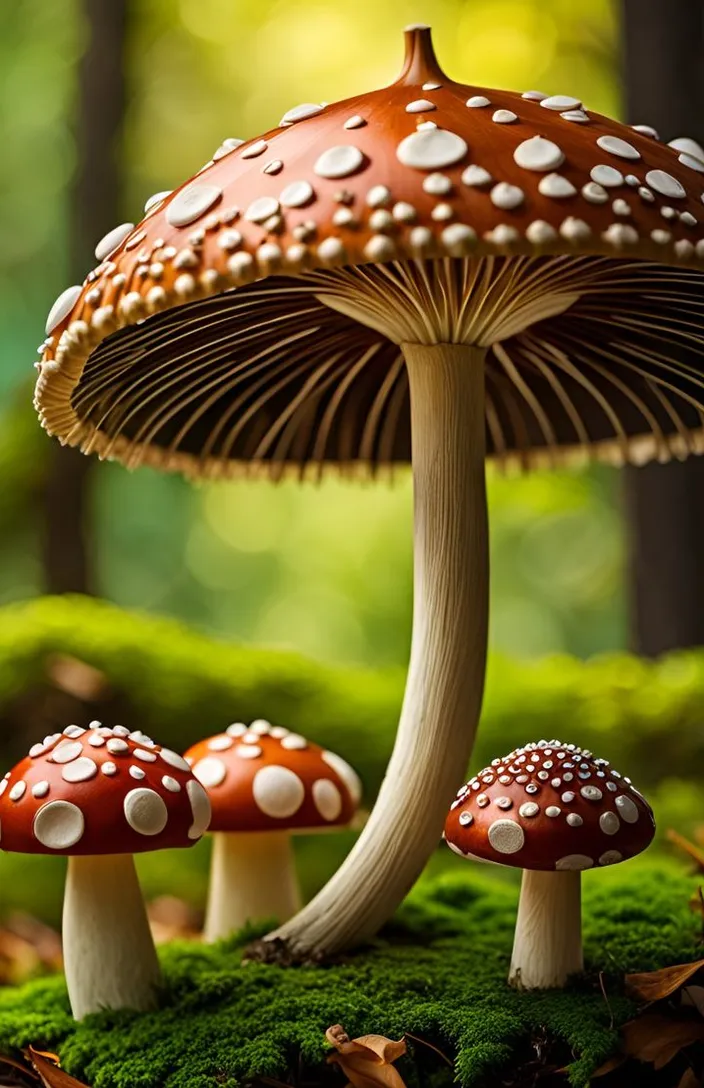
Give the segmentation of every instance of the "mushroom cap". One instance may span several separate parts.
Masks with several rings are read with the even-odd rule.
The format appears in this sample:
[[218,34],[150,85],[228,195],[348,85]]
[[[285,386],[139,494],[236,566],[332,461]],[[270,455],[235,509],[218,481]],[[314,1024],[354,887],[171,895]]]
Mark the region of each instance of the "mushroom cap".
[[595,759],[589,751],[556,740],[542,741],[512,751],[502,759],[496,759],[460,789],[447,817],[444,836],[449,846],[459,855],[531,870],[580,870],[619,863],[645,850],[654,837],[655,825],[652,810],[641,794],[604,759]]
[[261,137],[247,141],[227,139],[193,179],[153,201],[143,222],[114,229],[98,247],[100,263],[84,282],[63,292],[50,313],[35,399],[45,429],[71,445],[128,463],[212,477],[262,470],[277,476],[329,464],[371,471],[411,458],[408,385],[397,342],[319,301],[340,270],[406,267],[433,280],[450,258],[496,258],[478,291],[511,260],[519,279],[545,275],[545,298],[581,265],[581,289],[557,312],[533,313],[529,329],[505,329],[487,357],[487,448],[489,455],[526,467],[589,455],[612,461],[679,458],[703,449],[700,342],[704,256],[704,162],[692,141],[663,144],[650,129],[630,127],[590,111],[568,96],[479,88],[449,80],[435,60],[427,27],[408,28],[406,66],[395,84],[335,104],[298,106]]
[[259,719],[248,727],[241,723],[232,724],[225,732],[200,741],[188,750],[186,757],[192,765],[194,774],[208,791],[212,808],[211,832],[227,832],[313,830],[349,824],[356,810],[361,796],[361,784],[354,770],[340,757],[288,730]]
[[72,725],[34,745],[27,756],[0,780],[0,843],[3,851],[31,854],[94,855],[127,854],[194,845],[206,831],[211,817],[208,796],[181,755],[158,745],[140,731],[130,732],[125,726],[107,727],[93,721],[87,729]]

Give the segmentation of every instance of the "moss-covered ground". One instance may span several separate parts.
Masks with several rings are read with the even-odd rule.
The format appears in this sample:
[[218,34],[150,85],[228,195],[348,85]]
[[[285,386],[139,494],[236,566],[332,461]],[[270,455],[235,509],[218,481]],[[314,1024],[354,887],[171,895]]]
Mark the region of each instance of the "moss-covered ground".
[[399,1039],[406,1032],[439,1049],[456,1064],[454,1073],[432,1049],[417,1042],[399,1067],[409,1085],[450,1084],[455,1076],[463,1086],[497,1085],[541,1046],[567,1065],[571,1085],[586,1085],[593,1071],[618,1048],[618,1029],[637,1009],[624,992],[624,972],[651,970],[697,958],[698,924],[688,905],[695,883],[681,869],[633,863],[584,878],[584,921],[586,974],[563,992],[517,993],[505,985],[516,907],[517,886],[490,871],[471,867],[421,882],[375,946],[329,966],[288,968],[240,962],[247,934],[216,947],[182,943],[162,950],[165,983],[159,1010],[152,1014],[102,1013],[76,1025],[71,1019],[62,978],[38,979],[18,989],[0,992],[0,1054],[12,1055],[28,1044],[58,1051],[66,1069],[98,1088],[226,1088],[268,1078],[295,1084],[321,1082],[326,1057],[325,1028],[341,1022],[351,1037],[373,1032]]

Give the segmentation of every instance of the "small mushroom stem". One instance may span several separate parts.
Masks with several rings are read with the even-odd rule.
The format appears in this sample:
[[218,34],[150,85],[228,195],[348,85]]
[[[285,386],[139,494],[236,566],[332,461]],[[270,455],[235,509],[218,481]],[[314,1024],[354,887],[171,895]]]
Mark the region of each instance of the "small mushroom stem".
[[132,856],[127,854],[107,856],[79,856],[69,857],[63,916],[63,937],[65,972],[71,1007],[76,1021],[104,1008],[146,1011],[156,1006],[156,989],[162,977]]
[[208,943],[225,938],[249,922],[275,918],[281,922],[287,921],[300,907],[301,901],[294,863],[291,836],[288,832],[245,832],[241,833],[218,833],[214,835],[210,885],[204,937]]
[[321,892],[289,923],[270,936],[285,941],[289,956],[327,956],[371,938],[395,910],[421,872],[440,839],[448,807],[466,772],[480,712],[484,680],[488,618],[488,536],[485,481],[484,349],[471,346],[403,344],[411,395],[412,449],[415,501],[415,557],[413,641],[407,686],[395,745],[377,802],[367,824],[346,861]]
[[509,975],[509,982],[518,988],[539,989],[564,986],[568,976],[583,971],[581,929],[581,875],[579,871],[561,871],[557,872],[524,870],[522,881],[514,943]]

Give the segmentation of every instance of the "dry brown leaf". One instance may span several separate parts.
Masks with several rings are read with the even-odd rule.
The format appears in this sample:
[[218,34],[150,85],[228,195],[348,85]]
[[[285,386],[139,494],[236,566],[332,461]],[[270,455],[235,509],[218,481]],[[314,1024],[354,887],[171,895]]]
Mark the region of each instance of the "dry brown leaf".
[[695,844],[691,842],[674,830],[667,830],[667,839],[680,849],[684,851],[698,866],[704,872],[704,850],[698,848]]
[[592,1079],[600,1077],[612,1072],[616,1069],[623,1065],[626,1060],[626,1056],[622,1054],[618,1054],[608,1059],[595,1071],[591,1075]]
[[679,1083],[678,1088],[701,1088],[701,1081],[691,1068],[690,1068],[685,1071]]
[[30,1046],[26,1052],[38,1074],[44,1088],[88,1088],[88,1086],[74,1078],[60,1068],[58,1056],[37,1050]]
[[407,1049],[405,1040],[394,1041],[379,1035],[367,1035],[351,1040],[340,1024],[326,1030],[326,1039],[338,1052],[329,1056],[328,1061],[339,1065],[353,1088],[406,1088],[404,1081],[392,1063],[405,1054]]
[[653,1065],[655,1070],[659,1070],[669,1063],[683,1048],[696,1042],[704,1041],[704,1023],[694,1019],[673,1019],[654,1013],[633,1020],[624,1025],[622,1031],[624,1050],[626,1054],[639,1060]]
[[663,999],[681,988],[700,970],[704,967],[704,959],[692,963],[676,965],[652,972],[626,975],[625,982],[632,993],[646,1001],[655,1001]]

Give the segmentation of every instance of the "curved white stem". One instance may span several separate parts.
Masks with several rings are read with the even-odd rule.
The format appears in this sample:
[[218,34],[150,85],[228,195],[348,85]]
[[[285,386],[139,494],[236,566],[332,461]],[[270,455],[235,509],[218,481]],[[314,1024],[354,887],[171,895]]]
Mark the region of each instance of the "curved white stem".
[[568,976],[583,971],[581,928],[581,875],[579,871],[525,871],[523,873],[513,951],[508,981],[517,988],[536,989],[564,986]]
[[406,692],[395,746],[375,808],[355,847],[333,878],[306,908],[269,938],[281,939],[294,957],[326,956],[371,938],[404,898],[439,842],[448,807],[467,770],[481,705],[485,667],[488,607],[488,538],[485,485],[484,350],[468,346],[403,344],[411,391],[413,466],[415,493],[415,562],[413,642]]
[[63,937],[65,972],[73,1016],[78,1020],[103,1008],[146,1011],[156,1006],[156,989],[162,977],[132,856],[128,855],[69,857],[63,916]]
[[275,918],[283,922],[289,919],[300,907],[300,895],[295,871],[290,832],[248,832],[244,833],[218,833],[214,835],[209,894],[204,936],[206,942],[213,942],[227,937],[247,923]]

